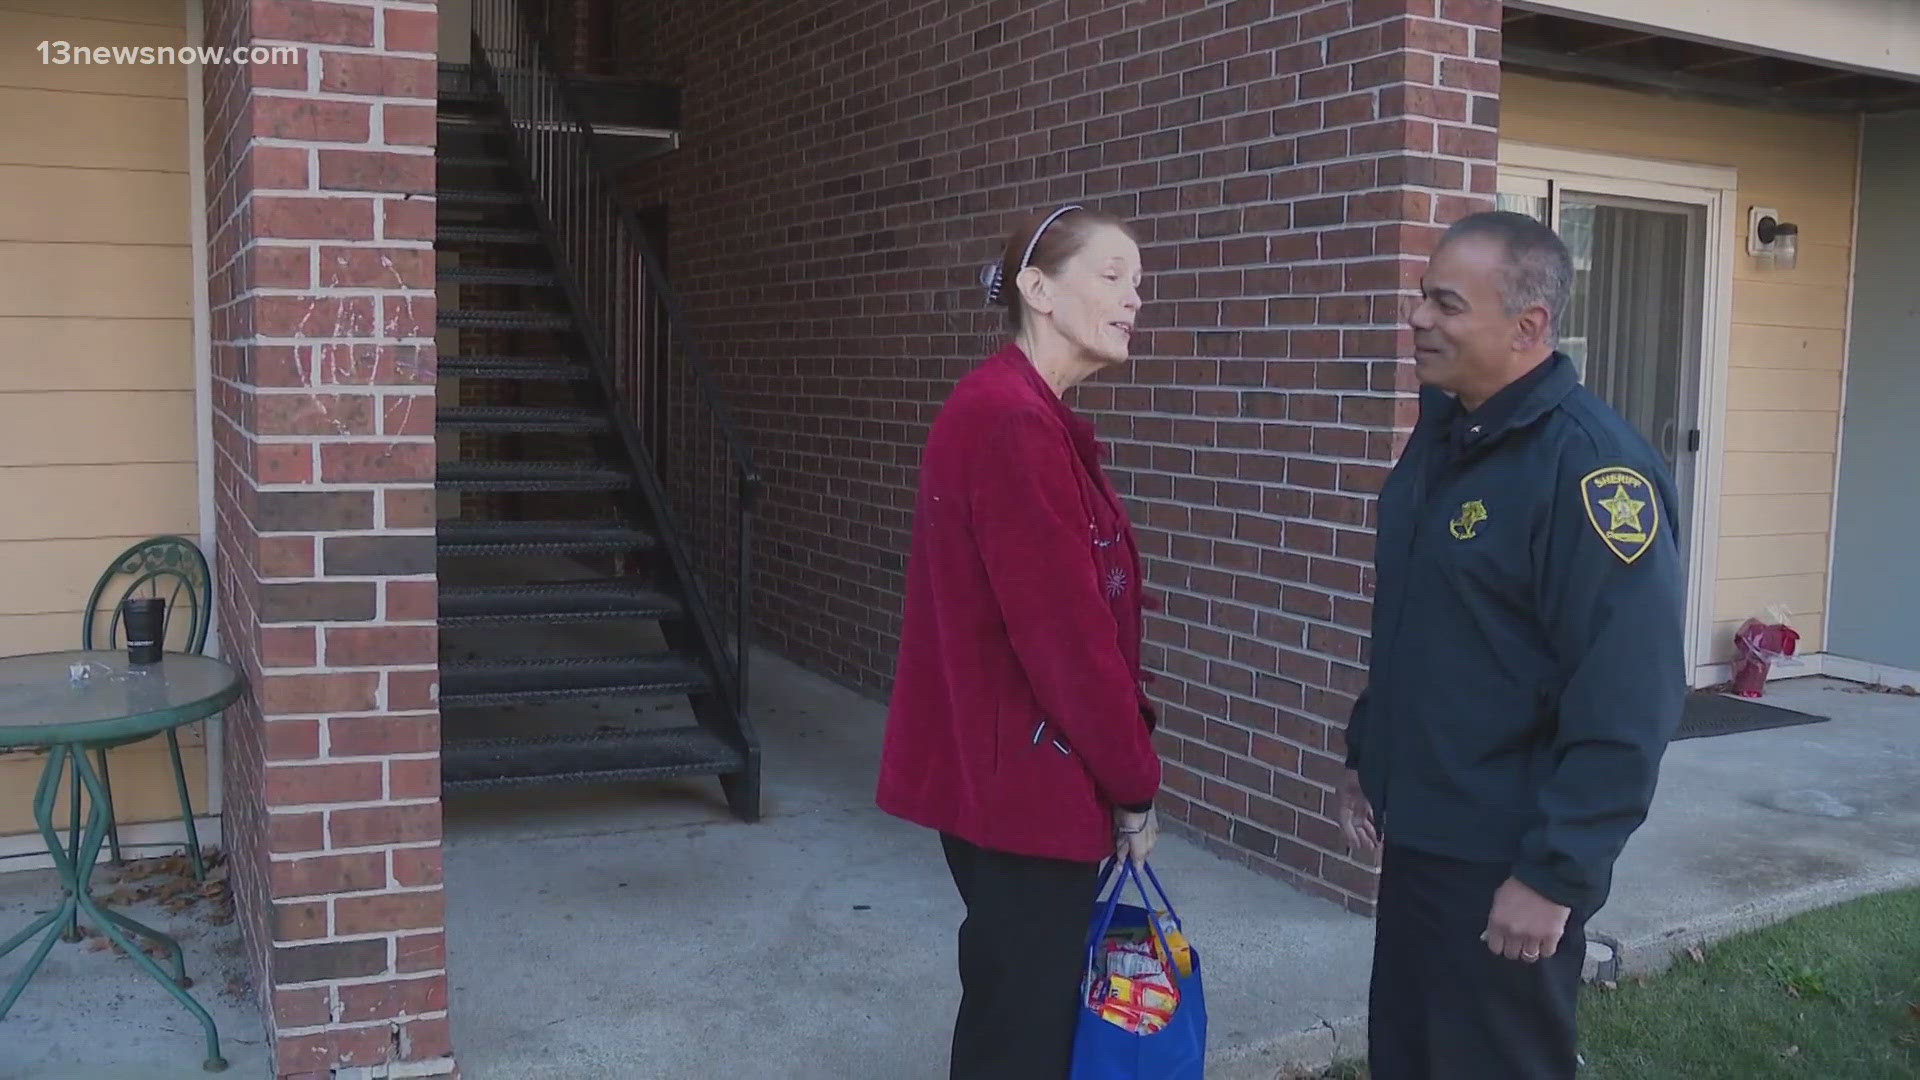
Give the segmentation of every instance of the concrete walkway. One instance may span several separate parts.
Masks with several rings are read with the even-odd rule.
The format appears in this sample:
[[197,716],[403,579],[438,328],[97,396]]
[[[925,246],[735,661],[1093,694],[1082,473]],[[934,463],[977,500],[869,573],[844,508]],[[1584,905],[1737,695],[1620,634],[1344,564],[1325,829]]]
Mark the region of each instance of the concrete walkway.
[[[933,837],[871,808],[883,707],[775,658],[757,659],[756,697],[769,765],[767,821],[747,827],[727,818],[711,783],[640,792],[529,796],[451,804],[448,861],[456,1043],[470,1077],[705,1078],[730,1076],[940,1078],[954,1004],[953,935],[962,914]],[[1660,967],[1675,949],[1824,903],[1920,879],[1920,701],[1817,679],[1774,685],[1769,702],[1835,717],[1828,723],[1675,743],[1652,818],[1623,856],[1614,897],[1594,928],[1623,941],[1626,971]],[[1211,1079],[1270,1080],[1281,1066],[1360,1054],[1372,924],[1172,837],[1155,859],[1204,956],[1211,1018]]]
[[[884,710],[879,705],[776,659],[756,657],[761,734],[768,744],[767,819],[751,827],[728,819],[713,784],[687,784],[653,791],[461,801],[450,806],[447,864],[456,1046],[468,1077],[689,1080],[739,1076],[807,1080],[852,1077],[909,1080],[942,1076],[957,990],[953,938],[962,912],[933,834],[890,818],[871,807]],[[1203,951],[1213,1044],[1223,1060],[1280,1036],[1315,1029],[1360,1011],[1372,924],[1176,839],[1164,839],[1154,863]],[[1269,1078],[1271,1066],[1244,1073],[1210,1070],[1209,1076]]]
[[[956,996],[952,946],[961,911],[932,836],[871,809],[882,707],[774,658],[757,657],[756,700],[769,763],[767,819],[750,827],[730,819],[712,782],[591,792],[555,790],[449,801],[447,856],[455,1047],[471,1079],[711,1080],[715,1078],[939,1080]],[[1624,942],[1627,971],[1658,967],[1684,946],[1862,893],[1920,882],[1920,699],[1876,693],[1831,680],[1805,679],[1770,686],[1769,702],[1833,717],[1829,723],[1678,742],[1670,750],[1654,814],[1623,855],[1613,899],[1593,927]],[[1280,1066],[1360,1054],[1371,923],[1170,837],[1154,859],[1204,955],[1211,1019],[1211,1080],[1271,1080]],[[63,947],[0,1029],[0,1080],[199,1076],[194,1029],[158,988],[140,984],[123,959]],[[265,1075],[257,1016],[238,985],[238,944],[233,925],[211,927],[189,915],[157,920],[183,936],[202,997],[219,1016],[236,1076]],[[48,873],[0,873],[0,930],[20,924],[51,897]]]
[[[204,1042],[199,1023],[129,958],[94,946],[96,938],[82,943],[57,943],[0,1028],[0,1080],[191,1080],[215,1075],[203,1072]],[[272,1077],[272,1065],[259,1012],[252,997],[237,920],[218,924],[208,918],[212,904],[203,903],[177,915],[147,901],[122,908],[129,915],[175,937],[182,946],[188,974],[196,984],[188,991],[213,1016],[230,1069],[221,1076],[252,1078]],[[52,870],[0,872],[0,940],[10,935],[59,901],[62,891]],[[28,945],[0,960],[0,994],[32,950]],[[104,866],[95,873],[96,896],[110,893],[116,872]]]
[[1764,703],[1832,718],[1824,723],[1680,741],[1668,747],[1659,791],[1649,817],[1618,861],[1613,898],[1594,921],[1594,928],[1621,941],[1623,973],[1658,970],[1685,947],[1853,897],[1920,883],[1920,698],[1880,692],[1837,680],[1816,677],[1773,682]]

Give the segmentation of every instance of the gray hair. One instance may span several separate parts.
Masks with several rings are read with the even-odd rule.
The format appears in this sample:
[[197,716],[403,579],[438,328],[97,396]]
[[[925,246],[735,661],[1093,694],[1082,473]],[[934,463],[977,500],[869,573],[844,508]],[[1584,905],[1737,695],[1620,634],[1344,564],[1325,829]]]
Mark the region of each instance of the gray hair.
[[1561,238],[1549,226],[1527,215],[1508,211],[1488,211],[1468,216],[1453,224],[1441,239],[1439,247],[1458,239],[1482,237],[1501,241],[1507,258],[1498,283],[1506,314],[1513,317],[1536,303],[1546,308],[1550,314],[1549,339],[1557,342],[1561,325],[1569,305],[1573,280],[1573,267],[1570,253]]

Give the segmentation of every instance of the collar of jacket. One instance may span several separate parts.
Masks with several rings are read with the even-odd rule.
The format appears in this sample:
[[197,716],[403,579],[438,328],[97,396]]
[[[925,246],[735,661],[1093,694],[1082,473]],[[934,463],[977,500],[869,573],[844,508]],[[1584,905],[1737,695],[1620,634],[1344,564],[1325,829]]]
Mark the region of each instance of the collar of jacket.
[[1008,343],[993,359],[1016,370],[1023,381],[1036,396],[1053,410],[1053,414],[1064,424],[1083,455],[1089,457],[1090,463],[1099,461],[1105,454],[1104,445],[1098,442],[1093,424],[1067,406],[1061,396],[1056,394],[1018,343]]
[[1466,450],[1496,442],[1510,432],[1527,427],[1559,405],[1579,382],[1571,358],[1556,350],[1535,368],[1499,391],[1475,410],[1469,412],[1461,408],[1456,398],[1449,398],[1448,410],[1434,433],[1442,440],[1451,440],[1457,449]]

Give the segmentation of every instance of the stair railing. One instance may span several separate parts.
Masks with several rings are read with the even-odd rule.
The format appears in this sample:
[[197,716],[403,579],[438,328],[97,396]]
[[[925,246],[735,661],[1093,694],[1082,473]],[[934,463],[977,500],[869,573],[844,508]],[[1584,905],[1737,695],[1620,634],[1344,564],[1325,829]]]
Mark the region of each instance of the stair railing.
[[[591,358],[615,407],[615,424],[656,507],[671,518],[659,540],[682,580],[690,583],[689,612],[721,670],[722,689],[743,724],[746,719],[752,532],[760,476],[692,337],[685,308],[668,284],[635,209],[619,197],[608,149],[566,81],[558,77],[549,44],[527,21],[517,0],[475,0],[473,7],[474,69],[503,100],[509,123],[514,162],[533,192],[541,230],[557,252],[562,285],[580,318]],[[722,626],[731,630],[732,642],[724,642]]]

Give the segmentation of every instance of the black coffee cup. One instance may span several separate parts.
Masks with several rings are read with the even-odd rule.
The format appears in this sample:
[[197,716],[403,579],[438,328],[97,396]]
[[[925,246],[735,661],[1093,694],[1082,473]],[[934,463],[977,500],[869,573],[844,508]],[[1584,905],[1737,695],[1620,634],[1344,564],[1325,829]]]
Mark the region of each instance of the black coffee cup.
[[160,598],[127,598],[122,603],[122,621],[130,664],[141,665],[157,663],[162,657],[166,610],[166,601]]

